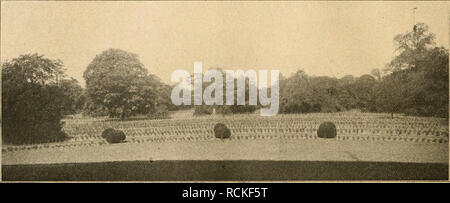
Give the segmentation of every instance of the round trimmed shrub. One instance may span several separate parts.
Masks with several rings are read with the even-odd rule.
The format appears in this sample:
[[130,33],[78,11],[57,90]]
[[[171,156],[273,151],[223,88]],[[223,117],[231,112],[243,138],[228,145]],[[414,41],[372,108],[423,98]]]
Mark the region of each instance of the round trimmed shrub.
[[124,132],[120,130],[116,130],[116,133],[120,140],[123,141],[126,139],[126,136]]
[[116,130],[112,128],[107,128],[109,129],[105,129],[102,133],[102,137],[105,138],[108,143],[118,143],[123,142],[126,138],[125,134],[124,132],[120,130]]
[[114,133],[110,135],[107,136],[109,137],[106,137],[106,141],[111,144],[114,143],[118,143],[122,142],[120,135],[118,133]]
[[325,122],[321,124],[320,124],[319,128],[317,132],[319,138],[335,138],[337,134],[337,132],[335,124],[331,122]]
[[108,128],[106,129],[102,132],[101,137],[106,139],[108,136],[114,134],[115,130],[112,128]]
[[217,123],[214,128],[214,133],[216,138],[223,139],[230,138],[231,134],[231,132],[227,126],[225,124],[221,123]]

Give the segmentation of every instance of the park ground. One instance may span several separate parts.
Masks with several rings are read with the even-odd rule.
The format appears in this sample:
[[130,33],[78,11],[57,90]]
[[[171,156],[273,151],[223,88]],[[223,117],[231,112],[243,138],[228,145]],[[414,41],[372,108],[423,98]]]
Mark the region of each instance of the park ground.
[[[237,133],[232,139],[226,140],[217,139],[210,135],[196,137],[191,135],[186,139],[158,139],[140,142],[138,138],[127,137],[130,141],[126,143],[89,145],[85,139],[81,142],[68,142],[61,147],[41,147],[19,150],[3,150],[2,155],[2,180],[49,181],[107,181],[111,180],[130,181],[289,181],[312,180],[448,180],[448,162],[449,158],[448,137],[436,139],[427,135],[427,139],[414,135],[407,139],[384,139],[372,138],[376,136],[365,133],[357,135],[341,135],[334,139],[323,139],[308,135],[292,136],[297,133],[271,133],[269,137],[266,130],[261,133]],[[223,119],[221,118],[212,118],[206,120]]]

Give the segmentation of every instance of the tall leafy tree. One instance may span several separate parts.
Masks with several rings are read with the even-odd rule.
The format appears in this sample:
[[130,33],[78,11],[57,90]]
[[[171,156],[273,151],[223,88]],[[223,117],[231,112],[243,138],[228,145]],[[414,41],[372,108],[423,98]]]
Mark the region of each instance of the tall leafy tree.
[[448,117],[448,97],[449,93],[448,82],[448,50],[443,47],[437,47],[434,38],[434,34],[429,32],[427,24],[419,23],[414,26],[412,31],[404,34],[397,35],[394,39],[397,53],[394,59],[388,65],[387,70],[390,74],[383,79],[379,93],[377,97],[384,111],[405,113],[410,115],[431,116]]
[[5,143],[18,144],[48,142],[61,140],[65,138],[62,128],[61,118],[65,109],[66,101],[68,101],[63,89],[58,82],[64,79],[64,69],[61,61],[49,59],[37,54],[26,54],[13,59],[2,64],[2,138]]
[[396,47],[396,55],[394,59],[389,63],[387,69],[384,71],[392,72],[415,67],[418,60],[420,60],[427,56],[427,52],[431,48],[435,46],[435,35],[429,31],[428,25],[421,23],[417,23],[413,28],[413,30],[404,34],[398,34],[394,39],[394,43]]
[[118,49],[108,49],[95,57],[88,66],[83,76],[86,81],[87,94],[93,104],[99,106],[105,107],[111,117],[118,117],[122,119],[137,114],[145,114],[150,113],[155,110],[157,99],[157,89],[160,84],[159,79],[152,75],[149,75],[143,64],[139,60],[137,55]]

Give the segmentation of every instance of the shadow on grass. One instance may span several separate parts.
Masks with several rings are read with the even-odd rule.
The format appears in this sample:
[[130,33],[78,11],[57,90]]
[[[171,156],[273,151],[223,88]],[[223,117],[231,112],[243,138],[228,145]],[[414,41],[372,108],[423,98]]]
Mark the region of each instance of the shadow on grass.
[[336,162],[314,161],[202,161],[184,160],[186,161],[134,161],[90,163],[50,164],[24,165],[2,165],[2,180],[7,181],[268,181],[323,180],[448,180],[448,164],[428,163],[402,163],[380,162]]

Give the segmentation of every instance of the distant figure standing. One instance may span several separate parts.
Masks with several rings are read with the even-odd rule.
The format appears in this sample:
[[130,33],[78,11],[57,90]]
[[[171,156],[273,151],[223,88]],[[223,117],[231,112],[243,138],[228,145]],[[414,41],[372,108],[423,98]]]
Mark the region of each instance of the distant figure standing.
[[215,115],[216,113],[216,109],[214,107],[213,110],[212,114]]

